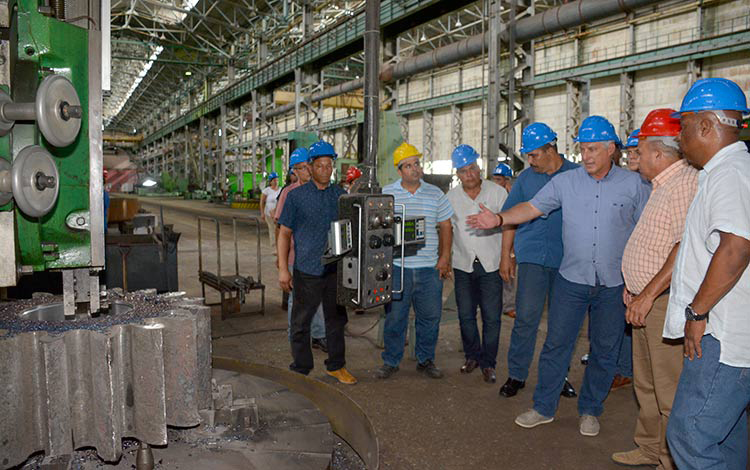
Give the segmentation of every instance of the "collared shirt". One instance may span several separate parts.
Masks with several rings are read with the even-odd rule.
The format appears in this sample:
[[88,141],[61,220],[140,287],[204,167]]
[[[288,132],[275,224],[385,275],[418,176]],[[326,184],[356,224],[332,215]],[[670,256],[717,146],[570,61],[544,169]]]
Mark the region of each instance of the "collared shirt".
[[[552,268],[559,268],[563,255],[562,228],[562,210],[552,210],[547,216],[540,217],[520,225],[517,228],[514,240],[514,250],[517,263],[530,263]],[[502,209],[504,211],[509,209],[518,204],[529,201],[556,175],[580,166],[564,158],[562,165],[554,174],[538,173],[531,168],[527,168],[520,173]]]
[[[438,259],[438,249],[439,239],[437,229],[438,223],[450,219],[453,214],[453,210],[446,196],[438,187],[420,180],[420,185],[413,195],[401,186],[402,180],[398,180],[384,187],[382,193],[394,195],[395,203],[405,205],[406,217],[425,217],[425,246],[419,249],[415,255],[406,257],[403,263],[404,268],[418,268],[435,267]],[[394,265],[401,266],[402,262],[398,258],[394,260]]]
[[273,189],[273,188],[269,186],[263,189],[262,194],[266,195],[265,208],[265,215],[269,216],[273,216],[275,209],[277,206],[278,198],[282,188]]
[[491,181],[483,180],[478,194],[474,200],[467,194],[462,185],[456,187],[447,192],[447,197],[453,209],[454,213],[451,219],[453,228],[452,249],[452,264],[453,268],[469,273],[473,272],[474,259],[478,259],[486,272],[498,271],[501,252],[502,232],[499,227],[491,230],[478,230],[469,228],[465,219],[470,215],[478,214],[481,210],[479,204],[482,204],[494,212],[500,212],[502,206],[507,197],[507,190]]
[[[714,155],[699,173],[697,193],[688,211],[685,229],[673,272],[669,304],[663,333],[666,338],[679,338],[684,336],[686,306],[692,302],[703,281],[713,256],[720,243],[720,232],[729,233],[750,240],[750,156],[743,142],[737,142],[722,149]],[[750,306],[750,269],[746,269],[732,289],[711,309],[705,332],[721,342],[720,363],[734,367],[750,368],[750,322],[747,317]]]
[[635,295],[640,294],[646,286],[662,268],[675,244],[680,242],[684,229],[688,208],[694,197],[697,189],[698,171],[685,160],[678,160],[653,178],[651,195],[636,226],[631,235],[624,252],[622,263],[623,276],[628,290]]
[[297,254],[294,264],[294,268],[306,274],[320,276],[324,274],[327,269],[336,269],[334,264],[323,266],[320,262],[326,247],[330,223],[338,219],[338,198],[346,192],[338,186],[330,184],[321,191],[318,187],[311,181],[292,191],[287,191],[287,198],[278,223],[291,229],[295,240]]
[[[277,224],[279,223],[279,220],[289,192],[301,186],[301,182],[297,181],[282,188],[279,194],[274,216]],[[290,247],[288,257],[288,264],[291,268],[294,264],[295,257],[294,242],[294,238],[292,235],[290,242]]]
[[621,263],[625,245],[648,199],[649,189],[638,174],[613,165],[605,177],[597,181],[581,167],[557,175],[537,193],[530,203],[544,214],[562,208],[564,254],[559,272],[567,281],[591,286],[600,285],[614,287],[622,284]]

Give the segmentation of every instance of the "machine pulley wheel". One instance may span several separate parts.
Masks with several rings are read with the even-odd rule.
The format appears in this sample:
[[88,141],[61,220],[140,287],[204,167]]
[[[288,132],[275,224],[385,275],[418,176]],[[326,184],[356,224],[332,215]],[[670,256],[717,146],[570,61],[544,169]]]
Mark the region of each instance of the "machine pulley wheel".
[[[0,158],[0,206],[4,205],[11,201],[13,197],[12,191],[5,191],[2,184],[5,177],[10,184],[10,178],[11,166],[9,162],[3,158]],[[12,182],[11,187],[12,189]]]
[[[0,136],[4,136],[8,134],[14,125],[14,121],[0,119]],[[11,104],[13,103],[12,99],[9,94],[4,91],[5,90],[0,90],[0,109],[5,103]]]
[[35,109],[38,126],[47,141],[55,147],[64,147],[69,145],[74,141],[80,130],[81,124],[81,103],[74,87],[68,79],[60,75],[50,75],[43,80],[37,91],[35,102]]
[[51,211],[57,200],[59,192],[59,173],[53,157],[44,149],[36,144],[24,148],[17,154],[13,162],[11,170],[13,196],[18,207],[25,215],[32,217],[42,217]]

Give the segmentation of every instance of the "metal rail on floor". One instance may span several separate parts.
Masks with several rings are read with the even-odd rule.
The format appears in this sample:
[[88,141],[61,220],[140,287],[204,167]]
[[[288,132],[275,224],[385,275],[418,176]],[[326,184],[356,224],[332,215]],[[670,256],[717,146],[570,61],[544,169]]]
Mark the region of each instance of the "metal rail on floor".
[[[235,270],[234,275],[222,275],[221,256],[221,244],[220,221],[214,217],[197,216],[197,223],[199,260],[198,276],[201,283],[202,295],[205,300],[205,289],[207,285],[219,292],[221,300],[221,318],[223,319],[232,311],[237,312],[245,302],[246,296],[251,290],[261,290],[261,304],[260,313],[265,314],[265,286],[262,282],[260,220],[256,217],[240,218],[232,217]],[[244,276],[240,274],[238,245],[237,228],[238,223],[255,226],[257,245],[256,255],[257,265],[257,280],[251,276]],[[217,269],[215,273],[204,270],[202,254],[202,221],[212,222],[215,226],[216,239]]]

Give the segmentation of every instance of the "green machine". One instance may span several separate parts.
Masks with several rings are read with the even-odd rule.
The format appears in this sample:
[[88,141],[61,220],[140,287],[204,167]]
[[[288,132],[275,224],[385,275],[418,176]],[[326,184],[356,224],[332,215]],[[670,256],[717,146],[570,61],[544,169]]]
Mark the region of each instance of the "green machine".
[[[91,17],[89,1],[52,2],[64,6],[64,12],[56,12],[49,2],[30,0],[0,2],[0,113],[0,258],[0,287],[15,286],[21,275],[42,271],[62,271],[65,315],[75,315],[76,309],[90,313],[99,311],[99,285],[97,273],[104,268],[104,235],[102,162],[101,35],[97,28],[99,13]],[[64,21],[65,14],[74,20]]]

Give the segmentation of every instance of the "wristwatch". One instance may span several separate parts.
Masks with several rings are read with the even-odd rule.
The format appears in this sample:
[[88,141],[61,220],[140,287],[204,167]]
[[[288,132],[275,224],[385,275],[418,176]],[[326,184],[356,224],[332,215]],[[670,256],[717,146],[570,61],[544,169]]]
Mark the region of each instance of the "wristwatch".
[[691,305],[688,305],[685,310],[685,316],[687,321],[699,321],[708,320],[709,312],[702,314],[696,314]]

